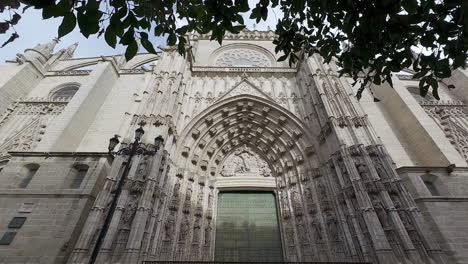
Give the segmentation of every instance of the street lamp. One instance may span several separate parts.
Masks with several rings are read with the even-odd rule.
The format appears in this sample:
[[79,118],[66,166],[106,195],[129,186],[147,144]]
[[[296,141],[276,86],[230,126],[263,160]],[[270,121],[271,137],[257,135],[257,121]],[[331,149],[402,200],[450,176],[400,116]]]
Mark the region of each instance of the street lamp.
[[101,246],[104,239],[107,233],[111,221],[117,205],[118,198],[120,195],[128,173],[130,169],[131,161],[134,155],[147,155],[151,156],[155,155],[162,146],[163,146],[164,140],[161,135],[154,139],[154,145],[148,145],[152,148],[146,148],[140,141],[145,132],[143,128],[144,123],[139,123],[140,127],[135,130],[135,141],[128,146],[122,148],[115,152],[114,151],[115,148],[120,142],[117,134],[109,140],[109,144],[108,148],[109,154],[113,155],[124,155],[129,156],[125,165],[124,171],[119,181],[114,195],[112,200],[108,214],[105,216],[104,223],[92,252],[89,263],[91,264],[95,263],[97,257]]

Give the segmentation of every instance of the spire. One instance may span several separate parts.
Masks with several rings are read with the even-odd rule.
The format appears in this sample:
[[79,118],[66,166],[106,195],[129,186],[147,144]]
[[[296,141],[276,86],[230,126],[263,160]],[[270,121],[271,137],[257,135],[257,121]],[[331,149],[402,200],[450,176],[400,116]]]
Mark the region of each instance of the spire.
[[68,59],[73,57],[75,51],[79,44],[78,42],[77,42],[73,44],[66,48],[66,49],[63,55],[62,59]]
[[37,45],[32,49],[40,53],[44,56],[48,58],[49,58],[53,51],[56,45],[59,41],[59,39],[58,38],[54,38],[53,40],[48,43],[44,44],[39,44]]

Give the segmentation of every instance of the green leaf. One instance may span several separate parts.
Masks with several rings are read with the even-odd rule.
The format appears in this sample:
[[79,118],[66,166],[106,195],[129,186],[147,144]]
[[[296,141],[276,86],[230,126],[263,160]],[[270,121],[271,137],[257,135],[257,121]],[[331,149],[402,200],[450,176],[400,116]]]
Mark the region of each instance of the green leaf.
[[155,54],[157,53],[155,49],[154,48],[153,44],[148,40],[148,34],[144,32],[142,32],[140,33],[142,46],[149,52]]
[[115,48],[117,43],[117,39],[116,35],[115,28],[111,26],[108,26],[106,30],[104,36],[105,40],[110,47]]
[[289,54],[286,54],[284,55],[277,59],[279,60],[277,60],[278,62],[285,61],[287,59],[288,55]]
[[438,89],[437,88],[433,88],[432,90],[432,94],[435,99],[440,100],[440,98],[438,94]]
[[176,34],[172,33],[170,33],[167,40],[167,44],[170,46],[172,46],[176,44],[177,39]]
[[129,61],[137,54],[138,50],[138,44],[136,40],[132,41],[127,47],[125,54],[125,57],[127,62]]
[[73,31],[76,26],[77,23],[75,14],[72,12],[71,12],[64,16],[64,17],[61,24],[58,29],[58,37],[60,38],[64,36]]
[[134,41],[135,41],[135,33],[133,29],[134,28],[129,28],[125,34],[122,37],[120,41],[121,44],[124,45],[128,45]]

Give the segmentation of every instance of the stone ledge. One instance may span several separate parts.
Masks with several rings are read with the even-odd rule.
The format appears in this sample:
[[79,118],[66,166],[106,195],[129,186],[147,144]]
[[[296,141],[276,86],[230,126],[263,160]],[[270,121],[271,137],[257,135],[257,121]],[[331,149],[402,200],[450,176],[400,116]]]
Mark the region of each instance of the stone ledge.
[[313,264],[359,264],[370,264],[370,262],[348,262],[350,261],[342,262],[336,262],[310,261],[306,261],[296,262],[292,261],[282,262],[284,261],[278,262],[264,262],[244,261],[240,262],[230,261],[143,261],[142,264],[182,264],[186,263],[199,264],[197,263],[204,264],[238,264],[259,263],[280,263],[287,264],[285,263],[292,264],[300,263]]
[[413,199],[417,202],[468,202],[468,197],[457,197],[439,196],[430,196],[426,197],[420,197]]
[[270,73],[296,73],[297,69],[293,68],[281,67],[226,67],[204,66],[192,66],[192,71],[195,72],[241,72],[239,73],[248,72]]
[[96,156],[106,157],[106,155],[109,159],[111,157],[109,153],[107,152],[18,152],[12,151],[7,153],[13,157],[21,157],[34,156],[38,157],[47,156]]
[[88,194],[79,193],[75,194],[69,193],[34,193],[30,192],[30,193],[25,192],[21,193],[16,192],[16,193],[11,192],[11,193],[6,192],[2,192],[6,190],[0,190],[0,197],[16,197],[29,198],[33,197],[42,198],[88,198],[95,199],[96,197],[92,195]]
[[[448,172],[449,166],[445,167],[439,167],[433,166],[435,167],[425,166],[403,166],[405,167],[400,167],[396,169],[397,173],[401,174],[402,173],[420,173],[435,172]],[[454,167],[452,172],[459,172],[468,171],[468,167]]]

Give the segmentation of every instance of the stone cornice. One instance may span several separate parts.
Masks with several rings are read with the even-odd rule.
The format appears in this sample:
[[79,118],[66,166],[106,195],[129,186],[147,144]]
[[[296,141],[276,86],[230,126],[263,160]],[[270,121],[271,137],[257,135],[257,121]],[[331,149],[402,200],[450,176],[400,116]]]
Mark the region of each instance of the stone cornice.
[[89,75],[92,71],[90,70],[69,70],[65,71],[51,71],[47,72],[46,76],[72,76]]
[[443,196],[429,196],[425,197],[420,197],[413,199],[417,202],[468,202],[468,196],[455,197]]
[[84,193],[51,193],[49,192],[45,193],[41,193],[34,190],[17,189],[13,189],[9,188],[10,189],[0,189],[0,197],[7,197],[30,198],[34,197],[39,198],[80,198],[93,199],[97,198],[93,195]]
[[108,152],[17,152],[13,151],[7,153],[13,157],[66,157],[85,156],[106,157],[110,158],[111,157]]
[[[418,173],[443,172],[445,173],[450,169],[449,166],[445,167],[433,166],[435,167],[427,166],[404,166],[396,169],[396,170],[399,174],[402,173]],[[468,167],[454,167],[451,172],[464,172],[468,171]]]
[[[227,32],[226,33],[223,39],[226,40],[244,40],[262,41],[260,40],[267,41],[272,41],[275,39],[276,35],[273,31],[269,30],[270,31],[265,31],[251,30],[245,29],[240,32],[241,33],[235,34]],[[192,40],[211,40],[211,34],[189,34],[188,37]]]
[[204,66],[192,66],[192,72],[231,72],[240,73],[247,72],[270,73],[296,73],[297,69],[295,68],[283,67],[226,67]]

